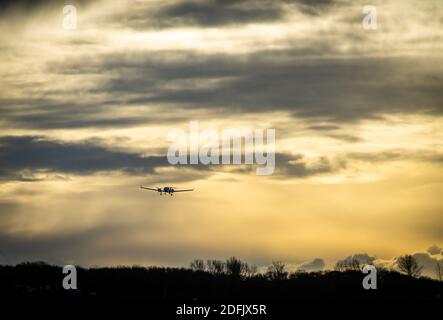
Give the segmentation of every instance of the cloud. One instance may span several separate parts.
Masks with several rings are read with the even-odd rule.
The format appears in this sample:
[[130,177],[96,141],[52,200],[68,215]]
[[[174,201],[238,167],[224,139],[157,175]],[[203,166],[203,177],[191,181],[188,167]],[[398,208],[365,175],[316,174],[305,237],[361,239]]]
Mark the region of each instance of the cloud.
[[214,26],[239,23],[246,23],[250,22],[276,20],[282,18],[284,11],[280,5],[282,1],[272,1],[242,0],[238,1],[226,0],[209,0],[195,1],[181,1],[168,6],[163,7],[154,15],[158,18],[157,22],[164,22],[167,26],[169,22],[175,25],[187,25]]
[[[145,156],[135,153],[113,150],[99,145],[100,140],[87,140],[76,143],[51,140],[41,136],[5,136],[0,138],[0,178],[4,180],[36,181],[40,180],[38,173],[44,173],[43,179],[57,177],[57,173],[88,175],[105,171],[123,171],[127,174],[155,173],[156,169],[162,167],[179,168],[169,164],[165,155],[153,155]],[[327,158],[321,157],[315,162],[308,163],[301,154],[291,155],[279,152],[276,156],[276,175],[288,177],[298,177],[303,178],[319,174],[332,172],[340,169],[343,165],[332,165]],[[155,181],[160,182],[169,180],[173,176],[180,181],[203,176],[197,171],[203,171],[205,175],[212,174],[216,172],[255,173],[256,165],[189,165],[178,166],[183,171],[179,174],[175,171],[162,173],[163,177],[157,177]]]
[[[122,106],[122,101],[104,99],[93,103],[83,103],[79,101],[73,101],[69,98],[23,99],[0,99],[0,109],[3,119],[2,126],[10,128],[50,129],[101,128],[113,128],[130,127],[143,125],[175,123],[188,120],[185,114],[179,115],[177,111],[174,115],[163,113],[164,109],[152,107],[147,107],[140,110],[134,110],[130,106]],[[123,114],[120,113],[123,109],[127,111]],[[60,96],[65,93],[59,92]]]
[[[439,262],[443,267],[443,256],[439,250],[440,249],[437,245],[432,245],[428,250],[429,253],[423,252],[413,253],[412,255],[417,261],[419,265],[423,267],[421,275],[433,278],[436,278],[436,266]],[[396,262],[398,257],[387,260],[377,259],[373,262],[377,265],[387,268],[391,269],[398,270],[398,267]]]
[[431,256],[427,253],[416,253],[412,256],[417,259],[419,265],[423,266],[422,272],[422,276],[423,275],[431,277],[436,277],[436,273],[435,272],[437,263],[439,263],[443,265],[443,257],[440,255],[435,256]]
[[299,267],[299,268],[308,272],[316,271],[320,271],[324,269],[325,267],[325,263],[323,259],[319,258],[315,258],[315,259],[309,262],[301,264]]
[[[238,113],[247,115],[272,111],[284,111],[309,121],[356,122],[366,119],[380,119],[387,114],[443,114],[443,83],[440,58],[412,53],[411,56],[390,54],[366,33],[354,34],[352,26],[338,24],[333,38],[315,27],[304,35],[285,33],[268,42],[241,29],[239,38],[232,36],[232,31],[221,28],[214,39],[203,31],[176,30],[165,36],[179,36],[177,41],[160,42],[163,35],[153,31],[146,34],[155,47],[146,47],[127,26],[138,21],[152,21],[151,14],[166,23],[222,24],[240,22],[262,17],[253,10],[265,12],[272,18],[273,7],[279,17],[287,11],[286,6],[307,6],[317,9],[334,7],[343,2],[326,0],[272,1],[245,0],[241,1],[175,1],[160,5],[156,2],[136,1],[129,5],[108,9],[117,11],[126,19],[106,21],[96,20],[101,30],[108,30],[109,25],[121,27],[125,32],[115,34],[118,40],[129,45],[122,50],[100,41],[112,36],[112,32],[94,38],[79,30],[78,36],[57,38],[40,44],[39,50],[70,51],[75,48],[76,54],[67,56],[52,55],[36,58],[35,54],[22,57],[23,48],[13,39],[5,44],[8,54],[4,55],[12,65],[35,66],[31,68],[24,68],[1,80],[5,89],[0,100],[1,126],[9,128],[35,128],[39,129],[125,127],[169,120],[150,111],[153,106],[175,110],[200,111],[203,117],[209,115],[217,117]],[[188,36],[198,42],[196,48],[176,49],[174,45],[187,41]],[[358,137],[331,133],[331,137],[350,142],[360,142]],[[105,1],[89,12],[101,16],[99,8]],[[88,49],[83,48],[79,43],[93,43]],[[403,43],[409,53],[411,45],[405,39]],[[140,15],[140,19],[131,19],[131,14]],[[62,82],[70,83],[66,86],[55,85]],[[245,50],[226,50],[239,47]],[[389,29],[389,36],[396,35]],[[167,46],[156,49],[158,44]],[[229,13],[224,17],[223,9]],[[49,33],[45,39],[52,39]]]
[[341,5],[345,4],[348,1],[344,0],[311,0],[313,1],[307,0],[298,0],[297,3],[300,11],[308,15],[319,15],[330,9],[334,6]]
[[[131,181],[129,188],[116,188],[112,198],[124,204],[118,213],[129,211],[126,190],[138,185],[140,179],[150,179],[149,183],[165,185],[199,179],[203,188],[195,205],[207,216],[207,208],[224,207],[228,198],[232,208],[221,215],[250,210],[253,217],[266,216],[260,224],[266,232],[273,230],[268,215],[280,212],[294,219],[285,223],[291,233],[298,224],[307,230],[294,243],[312,242],[309,236],[322,228],[333,233],[338,229],[370,219],[369,231],[380,236],[373,249],[384,250],[387,236],[393,235],[388,221],[400,220],[396,236],[405,238],[411,231],[427,235],[430,244],[441,238],[440,207],[435,195],[441,190],[439,167],[429,161],[441,163],[438,125],[443,114],[443,85],[441,56],[441,12],[429,1],[391,1],[381,9],[381,28],[373,32],[362,31],[360,1],[304,0],[279,0],[110,1],[91,1],[87,10],[79,10],[79,29],[72,33],[61,29],[61,1],[13,1],[26,10],[14,8],[11,1],[2,1],[1,44],[2,76],[0,80],[0,127],[4,135],[0,139],[0,180],[34,181],[60,179],[46,183],[9,183],[3,189],[8,198],[1,201],[2,223],[18,219],[13,199],[29,203],[22,220],[39,230],[47,225],[39,218],[47,216],[56,219],[67,205],[85,204],[77,198],[84,186],[76,183],[88,181],[97,192],[87,201],[97,207],[97,194],[103,191],[102,180],[105,176],[119,183]],[[279,141],[287,153],[277,153],[276,179],[262,183],[247,183],[256,169],[248,166],[228,167],[218,166],[170,167],[159,149],[158,131],[191,120],[207,120],[209,125],[226,126],[240,122],[252,125],[275,124]],[[326,174],[333,185],[315,181],[306,188],[302,183],[279,190],[288,178],[307,178]],[[197,212],[193,206],[169,207],[170,202],[157,210],[163,215],[175,210],[188,213]],[[284,251],[293,238],[282,233],[286,246],[275,239],[269,255]],[[303,216],[323,210],[329,213],[312,220],[311,230]],[[389,163],[377,170],[369,164],[405,160],[399,170]],[[131,151],[121,149],[122,143],[114,140],[115,134],[128,137]],[[255,206],[242,208],[236,195],[253,200]],[[22,195],[24,187],[36,190],[39,199]],[[149,134],[155,146],[144,145],[139,134]],[[392,131],[383,132],[396,116],[408,122],[395,123]],[[89,228],[100,225],[85,208]],[[375,193],[368,182],[374,178],[383,180]],[[201,201],[205,194],[220,200],[220,205]],[[233,172],[229,175],[202,180],[218,171]],[[58,195],[66,190],[65,186],[73,187],[64,195],[70,199],[60,203]],[[406,197],[389,197],[389,193],[404,190]],[[251,235],[266,239],[252,224]],[[242,245],[243,241],[225,247],[230,251]],[[146,209],[145,203],[139,203],[130,210]],[[193,216],[181,214],[174,222]],[[198,224],[187,221],[185,230]],[[80,142],[63,142],[66,136]],[[313,198],[326,199],[317,203],[308,202]],[[262,193],[255,191],[254,186],[267,189]],[[34,225],[27,215],[37,215]],[[217,235],[208,225],[201,228]],[[217,219],[213,226],[225,229]],[[17,221],[11,230],[23,228]],[[349,178],[357,184],[340,183]],[[88,139],[99,135],[103,141]],[[176,239],[180,233],[171,233],[170,237]],[[352,2],[352,8],[340,7]],[[19,16],[9,14],[16,9]],[[192,236],[201,234],[192,230]]]
[[[130,262],[144,264],[166,263],[174,266],[187,264],[193,258],[192,253],[199,252],[210,256],[210,250],[206,249],[204,245],[193,245],[182,243],[178,240],[164,241],[160,243],[155,240],[143,243],[134,242],[128,235],[141,231],[139,227],[132,225],[118,225],[102,222],[100,226],[92,226],[87,229],[54,234],[43,234],[33,235],[0,233],[0,263],[14,264],[26,261],[44,261],[57,264],[65,264],[70,261],[88,266],[92,264],[108,265],[110,261],[119,261],[119,265]],[[143,224],[143,233],[155,231],[157,225],[154,221],[151,225]]]
[[346,158],[361,161],[373,163],[376,162],[403,161],[406,159],[411,160],[415,160],[427,162],[439,163],[443,163],[443,156],[439,151],[421,150],[395,149],[391,149],[387,150],[381,150],[378,152],[351,152],[346,154]]
[[[90,62],[80,61],[72,61],[61,65],[53,64],[50,68],[51,72],[60,74],[74,70],[78,73],[86,73],[93,69],[110,75],[94,87],[93,92],[110,95],[115,103],[120,101],[126,104],[149,105],[161,104],[190,109],[202,109],[217,111],[221,114],[232,113],[262,113],[281,110],[309,120],[323,120],[333,122],[352,122],[364,119],[380,119],[387,114],[443,114],[443,82],[433,79],[440,71],[436,68],[410,68],[412,61],[407,58],[356,58],[351,60],[311,58],[301,49],[263,51],[247,54],[229,55],[217,54],[203,55],[187,52],[162,52],[160,57],[154,53],[148,55],[132,54],[103,56]],[[326,49],[312,47],[313,52],[324,53]],[[213,81],[212,85],[197,85],[203,81],[207,84]],[[410,82],[411,73],[416,80]]]
[[334,162],[326,157],[320,157],[314,160],[308,161],[302,154],[292,155],[287,154],[283,153],[277,153],[276,156],[276,168],[275,175],[280,175],[288,177],[307,177],[322,174],[333,173],[345,168],[347,163],[343,161],[338,161]]
[[68,4],[84,8],[88,4],[95,2],[91,0],[70,0],[69,2],[60,0],[2,0],[0,3],[0,15],[4,15],[6,16],[12,13],[20,13],[26,15],[34,13],[41,10],[47,10],[53,8],[57,8],[61,11],[64,6]]
[[367,264],[373,264],[373,263],[376,259],[376,258],[371,256],[366,253],[358,253],[360,254],[355,254],[347,257],[341,260],[338,260],[337,263],[341,263],[351,261],[354,259],[355,259],[360,262],[359,263],[364,265]]
[[59,172],[77,174],[91,174],[98,171],[105,171],[120,170],[130,173],[142,172],[145,173],[152,173],[155,168],[168,165],[165,156],[150,156],[144,157],[138,154],[114,151],[87,141],[80,143],[67,143],[49,140],[38,136],[5,136],[7,137],[0,137],[0,175],[1,179],[13,179],[26,180],[25,172],[36,172],[40,171],[52,173]]
[[427,249],[427,252],[431,254],[431,255],[435,255],[442,254],[443,249],[442,248],[437,246],[438,245],[433,245]]
[[36,9],[37,8],[45,7],[51,4],[54,4],[58,2],[55,0],[4,0],[0,2],[0,13],[3,13],[12,9],[21,9],[25,11],[32,11]]
[[295,9],[310,15],[317,15],[324,12],[338,2],[331,0],[316,0],[312,1],[304,0],[180,0],[161,4],[154,4],[147,2],[135,2],[131,4],[134,9],[124,14],[119,13],[110,17],[114,22],[117,17],[124,21],[125,25],[138,30],[143,29],[162,28],[172,28],[189,26],[210,27],[216,27],[252,23],[269,22],[273,22],[285,19],[287,15],[291,14]]
[[[428,252],[432,251],[431,255],[428,253],[419,252],[417,253],[413,253],[412,256],[417,259],[419,265],[423,266],[422,275],[427,276],[432,278],[436,278],[435,268],[437,263],[443,264],[443,256],[439,250],[441,250],[441,248],[433,244],[428,250]],[[361,253],[349,256],[343,259],[339,259],[336,263],[341,262],[349,261],[352,259],[357,259],[362,265],[368,264],[372,264],[376,266],[395,270],[399,270],[396,263],[398,256],[391,259],[383,259],[372,256],[366,253]]]

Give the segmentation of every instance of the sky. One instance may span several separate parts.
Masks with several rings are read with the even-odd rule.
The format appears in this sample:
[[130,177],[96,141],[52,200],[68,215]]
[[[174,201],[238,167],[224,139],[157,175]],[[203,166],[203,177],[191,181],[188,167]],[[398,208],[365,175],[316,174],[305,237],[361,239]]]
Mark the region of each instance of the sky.
[[[0,263],[40,260],[61,264],[74,263],[86,266],[123,265],[187,266],[192,259],[225,259],[233,255],[262,267],[274,260],[285,261],[290,268],[313,270],[332,268],[335,262],[351,255],[391,267],[398,255],[415,253],[431,277],[435,263],[442,260],[443,224],[443,3],[438,0],[191,0],[72,1],[77,13],[77,29],[63,28],[65,1],[19,1],[3,1],[0,6],[0,241]],[[171,144],[166,137],[173,128],[189,131],[189,121],[198,121],[199,128],[221,131],[230,128],[276,129],[276,166],[273,175],[257,176],[252,165],[170,165],[165,156]],[[139,189],[139,185],[194,187],[195,192],[164,197]],[[377,8],[377,30],[365,30],[363,7],[369,3]]]

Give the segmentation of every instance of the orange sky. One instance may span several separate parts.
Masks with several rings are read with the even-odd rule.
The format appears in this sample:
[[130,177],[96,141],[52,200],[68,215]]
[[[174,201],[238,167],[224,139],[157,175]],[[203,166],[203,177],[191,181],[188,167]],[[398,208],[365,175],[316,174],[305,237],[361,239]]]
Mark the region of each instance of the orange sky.
[[[58,263],[73,262],[85,265],[130,264],[186,265],[194,258],[226,258],[233,255],[262,266],[278,258],[295,268],[318,257],[328,266],[351,254],[365,253],[388,265],[399,254],[423,252],[432,245],[443,245],[442,204],[439,196],[443,194],[442,41],[442,9],[439,1],[373,1],[378,11],[378,29],[370,31],[361,28],[363,2],[342,0],[321,3],[247,0],[231,5],[215,1],[144,1],[83,1],[77,4],[78,29],[62,29],[62,8],[53,2],[40,6],[2,8],[0,18],[0,244],[0,263],[39,259]],[[254,168],[229,166],[170,166],[165,162],[168,131],[175,128],[188,130],[189,121],[198,121],[200,128],[221,130],[231,128],[276,129],[276,172],[270,176],[256,176]],[[138,185],[196,187],[195,193],[164,197],[138,189]],[[430,262],[441,259],[441,255],[429,255]]]

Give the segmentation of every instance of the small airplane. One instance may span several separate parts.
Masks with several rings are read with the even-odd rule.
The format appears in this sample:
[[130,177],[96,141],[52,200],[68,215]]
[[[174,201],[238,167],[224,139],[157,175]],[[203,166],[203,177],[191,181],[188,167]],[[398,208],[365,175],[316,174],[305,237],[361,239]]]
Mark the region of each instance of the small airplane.
[[171,196],[176,192],[185,192],[194,191],[194,188],[190,189],[176,189],[173,187],[165,187],[161,188],[159,187],[155,188],[151,188],[141,185],[140,188],[158,192],[161,195],[163,195],[163,193],[168,194]]

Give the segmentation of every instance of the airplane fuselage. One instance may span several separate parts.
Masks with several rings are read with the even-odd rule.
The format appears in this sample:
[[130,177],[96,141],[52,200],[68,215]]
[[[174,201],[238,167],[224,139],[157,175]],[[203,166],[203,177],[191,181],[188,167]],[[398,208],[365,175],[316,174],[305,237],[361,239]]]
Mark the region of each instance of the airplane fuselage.
[[160,194],[161,196],[164,192],[166,194],[170,194],[172,197],[172,195],[174,192],[174,188],[170,187],[163,187],[163,190],[162,188],[158,188],[158,190],[157,190]]

